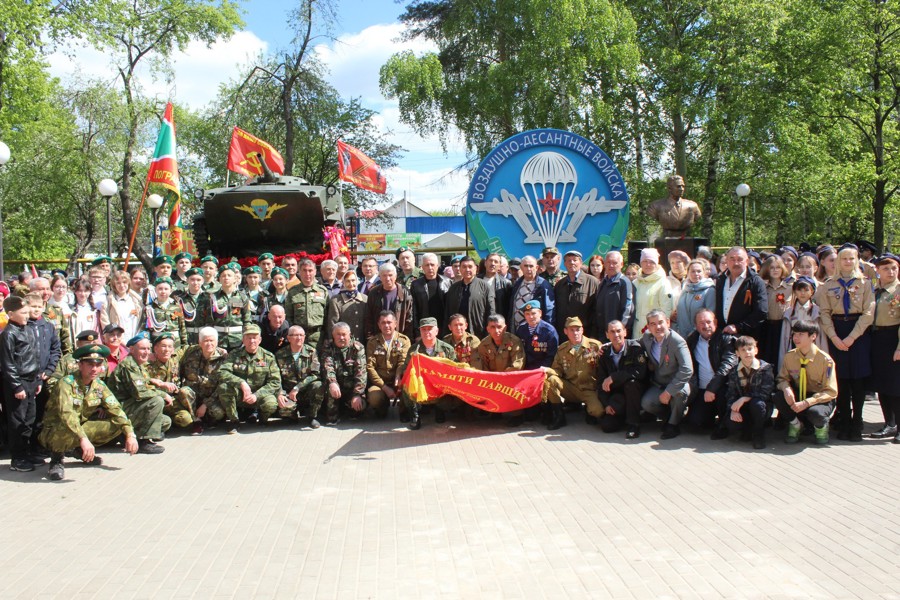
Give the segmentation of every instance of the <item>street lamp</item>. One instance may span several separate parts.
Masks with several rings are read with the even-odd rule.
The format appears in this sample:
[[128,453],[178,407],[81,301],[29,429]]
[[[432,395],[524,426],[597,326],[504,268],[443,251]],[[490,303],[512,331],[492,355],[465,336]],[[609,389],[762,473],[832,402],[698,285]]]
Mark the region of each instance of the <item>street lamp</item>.
[[[2,212],[2,208],[0,208],[0,280],[5,280],[3,244],[3,231]],[[10,160],[10,148],[0,140],[0,169]]]
[[746,209],[746,197],[750,194],[751,190],[750,186],[745,183],[741,183],[735,189],[737,196],[741,198],[742,208],[742,244],[745,249],[747,246],[747,241],[746,234],[747,230]]
[[159,228],[158,218],[159,216],[159,211],[164,202],[163,197],[156,193],[148,195],[147,200],[147,205],[152,211],[152,223],[153,227],[152,232],[152,244],[151,255],[156,257],[157,241],[157,236]]
[[355,240],[357,231],[356,222],[357,213],[356,209],[351,207],[346,212],[346,214],[349,219],[348,229],[349,235],[349,246],[351,251],[354,251],[356,248]]
[[99,182],[98,189],[100,193],[106,200],[107,239],[107,256],[112,257],[111,242],[111,197],[118,192],[118,187],[115,181],[111,179],[104,179]]

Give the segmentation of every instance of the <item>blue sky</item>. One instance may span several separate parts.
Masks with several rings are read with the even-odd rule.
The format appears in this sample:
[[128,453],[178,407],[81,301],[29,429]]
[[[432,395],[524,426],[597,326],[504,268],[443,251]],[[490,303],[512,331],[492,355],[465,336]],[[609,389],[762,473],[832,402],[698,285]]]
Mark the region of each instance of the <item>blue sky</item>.
[[[403,30],[397,19],[406,5],[390,0],[337,0],[337,21],[330,37],[320,36],[313,51],[329,70],[327,78],[343,97],[358,97],[365,106],[377,112],[375,124],[389,134],[389,140],[406,149],[397,167],[387,171],[389,197],[385,198],[384,206],[400,199],[406,191],[410,201],[429,211],[462,205],[468,184],[468,175],[453,170],[466,159],[462,143],[453,139],[446,155],[435,138],[423,139],[401,123],[396,102],[384,99],[378,86],[378,70],[392,54],[403,49],[410,49],[418,54],[431,50],[431,46],[423,41],[399,42]],[[228,40],[218,41],[211,49],[197,43],[174,55],[172,62],[174,75],[173,79],[158,79],[147,68],[138,74],[144,93],[163,99],[174,99],[195,109],[203,109],[214,97],[219,84],[237,77],[259,52],[268,53],[284,48],[293,36],[286,23],[288,11],[296,4],[287,0],[249,0],[243,4],[245,29]],[[59,53],[50,57],[51,71],[64,80],[85,77],[97,78],[118,85],[108,56],[88,47],[77,51],[77,63],[68,56]]]

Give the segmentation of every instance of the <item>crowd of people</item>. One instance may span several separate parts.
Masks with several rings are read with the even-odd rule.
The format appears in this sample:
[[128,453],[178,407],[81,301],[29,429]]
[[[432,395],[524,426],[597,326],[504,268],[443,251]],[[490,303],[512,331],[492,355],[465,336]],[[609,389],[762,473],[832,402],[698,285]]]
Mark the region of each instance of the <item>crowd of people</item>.
[[[661,439],[680,436],[682,425],[720,440],[734,434],[762,449],[769,426],[783,431],[787,444],[807,435],[816,443],[863,440],[863,405],[868,392],[877,392],[885,425],[870,436],[899,443],[896,418],[900,410],[900,294],[897,255],[873,256],[871,246],[846,244],[799,251],[788,245],[769,255],[734,247],[717,259],[703,247],[694,259],[677,250],[661,258],[657,249],[642,249],[639,264],[627,265],[620,251],[584,259],[580,252],[544,248],[540,257],[458,256],[443,267],[437,255],[401,248],[390,262],[365,256],[355,265],[344,255],[317,265],[307,258],[261,254],[250,267],[182,254],[154,258],[151,275],[140,266],[115,271],[109,256],[95,259],[85,277],[71,278],[64,272],[22,275],[10,286],[1,282],[0,372],[3,382],[4,438],[14,471],[31,471],[49,461],[49,479],[63,479],[65,456],[98,465],[97,445],[119,444],[129,453],[161,454],[165,435],[173,425],[197,436],[217,425],[234,434],[245,424],[280,418],[314,429],[346,419],[387,418],[393,405],[409,429],[419,429],[427,412],[439,423],[452,419],[501,418],[509,428],[537,420],[553,431],[565,426],[575,410],[607,434],[624,430],[627,439],[639,438],[642,426],[662,422]],[[459,398],[446,396],[421,405],[404,392],[401,381],[411,358],[416,353],[448,359],[488,373],[540,369],[546,374],[539,404],[500,416],[483,413]]]

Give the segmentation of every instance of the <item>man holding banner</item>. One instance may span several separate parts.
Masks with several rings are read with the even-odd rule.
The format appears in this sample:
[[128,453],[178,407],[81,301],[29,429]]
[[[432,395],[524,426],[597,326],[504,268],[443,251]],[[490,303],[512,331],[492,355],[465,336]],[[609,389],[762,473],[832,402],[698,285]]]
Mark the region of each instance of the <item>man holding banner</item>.
[[[438,338],[439,328],[437,318],[427,317],[419,321],[420,340],[415,343],[410,349],[407,359],[399,372],[402,374],[406,372],[410,361],[415,354],[421,354],[433,358],[438,358],[453,361],[457,357],[454,347]],[[405,391],[401,396],[410,415],[409,429],[414,430],[420,429],[421,423],[419,412],[419,405]],[[446,419],[444,410],[439,404],[435,409],[435,423],[443,423]],[[444,396],[437,399],[437,403],[446,403],[452,397]]]
[[[513,334],[506,331],[506,322],[504,316],[494,313],[487,318],[487,327],[488,335],[482,339],[472,361],[472,366],[476,369],[498,373],[523,370],[525,355],[521,340]],[[523,419],[521,411],[512,411],[507,418],[507,426],[512,427],[522,425]]]

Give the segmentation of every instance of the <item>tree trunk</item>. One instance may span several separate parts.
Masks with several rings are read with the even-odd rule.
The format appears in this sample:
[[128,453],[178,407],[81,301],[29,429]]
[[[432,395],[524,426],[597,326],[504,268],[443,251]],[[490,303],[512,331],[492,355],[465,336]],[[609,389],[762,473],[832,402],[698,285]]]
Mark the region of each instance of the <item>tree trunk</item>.
[[686,140],[687,134],[682,112],[677,108],[673,113],[673,138],[675,170],[676,174],[686,179],[687,171],[687,161]]

